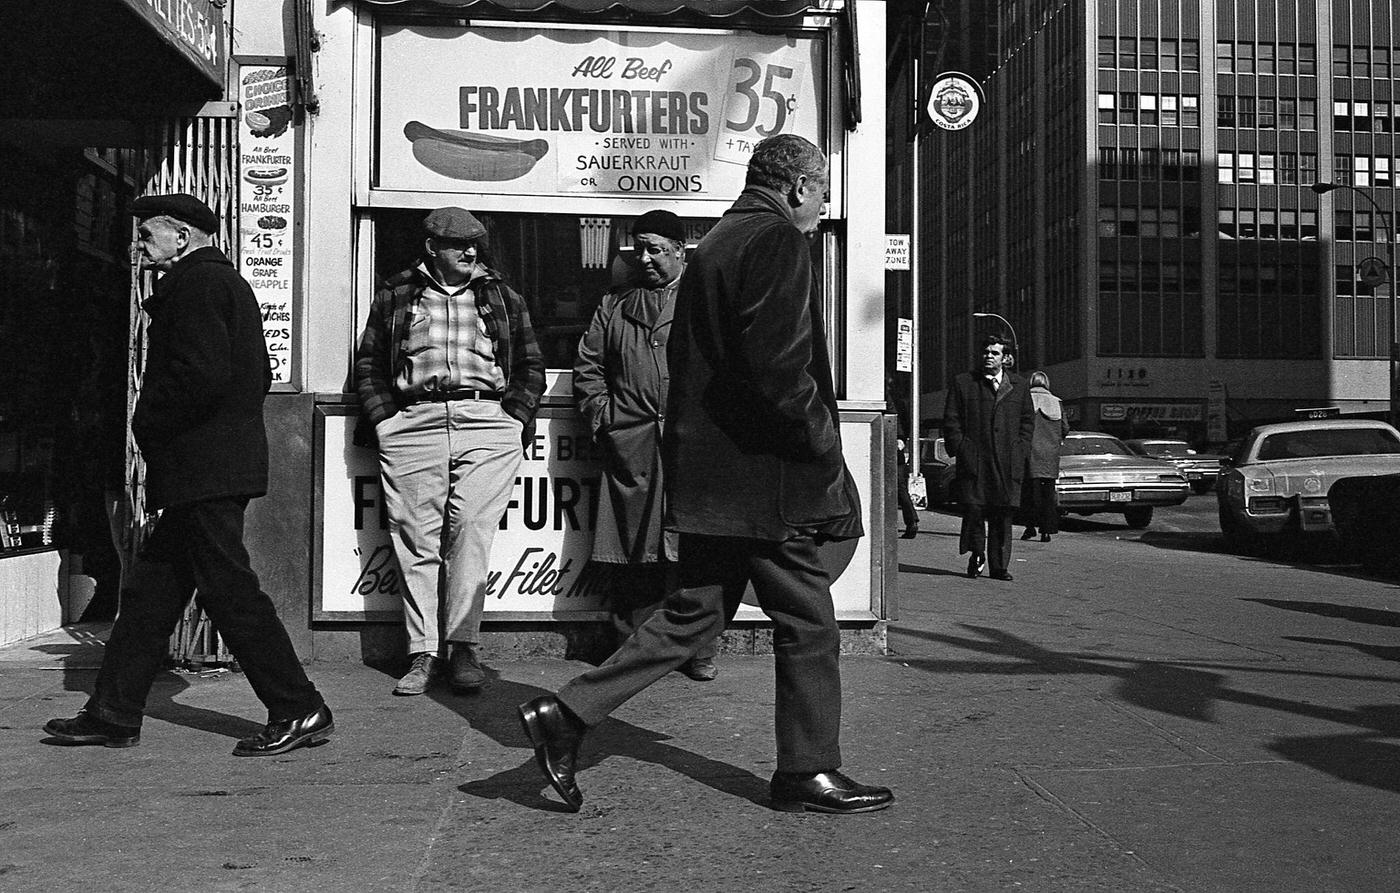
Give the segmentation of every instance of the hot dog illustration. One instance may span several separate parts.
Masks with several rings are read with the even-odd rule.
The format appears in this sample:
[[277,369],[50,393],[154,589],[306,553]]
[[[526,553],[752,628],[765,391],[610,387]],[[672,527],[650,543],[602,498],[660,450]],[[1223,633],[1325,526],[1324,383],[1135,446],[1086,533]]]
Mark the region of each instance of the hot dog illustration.
[[274,185],[284,183],[288,179],[289,171],[286,167],[254,167],[246,169],[243,175],[248,182],[261,185]]
[[549,152],[549,143],[543,139],[521,140],[467,131],[436,129],[413,120],[404,127],[404,134],[411,142],[414,157],[427,168],[440,175],[460,180],[491,181],[513,180],[526,174]]

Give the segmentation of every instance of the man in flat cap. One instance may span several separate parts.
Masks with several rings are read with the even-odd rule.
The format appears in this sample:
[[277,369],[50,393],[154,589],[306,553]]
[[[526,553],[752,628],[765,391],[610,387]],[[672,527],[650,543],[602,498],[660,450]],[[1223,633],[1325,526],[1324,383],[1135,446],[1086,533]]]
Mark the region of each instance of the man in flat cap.
[[272,380],[260,313],[253,291],[211,239],[219,220],[206,204],[189,194],[143,196],[133,203],[141,266],[162,274],[144,308],[148,316],[148,352],[141,390],[131,427],[146,462],[146,505],[163,510],[128,576],[92,697],[77,718],[51,720],[44,728],[58,744],[137,745],[147,695],[167,653],[168,640],[192,594],[210,618],[269,714],[262,732],[239,741],[233,752],[239,756],[269,755],[324,742],[334,729],[331,713],[305,673],[271,599],[261,589],[242,539],[247,502],[267,492],[268,452],[262,405]]
[[[674,213],[653,209],[633,223],[633,258],[623,267],[628,275],[603,299],[579,345],[573,376],[574,398],[603,456],[603,482],[591,558],[608,566],[610,609],[620,644],[655,611],[665,594],[676,557],[676,533],[663,531],[664,494],[660,452],[669,382],[666,354],[680,276],[685,267],[685,225]],[[717,639],[711,639],[679,669],[693,681],[714,680]]]
[[458,207],[434,209],[425,219],[425,255],[416,265],[389,278],[375,295],[355,358],[354,381],[366,421],[374,426],[392,545],[401,570],[410,667],[393,691],[399,695],[422,695],[440,672],[445,649],[451,686],[460,693],[480,689],[488,680],[477,653],[491,547],[514,486],[525,444],[534,438],[534,421],[545,382],[544,365],[524,300],[485,262],[486,229],[471,213]]

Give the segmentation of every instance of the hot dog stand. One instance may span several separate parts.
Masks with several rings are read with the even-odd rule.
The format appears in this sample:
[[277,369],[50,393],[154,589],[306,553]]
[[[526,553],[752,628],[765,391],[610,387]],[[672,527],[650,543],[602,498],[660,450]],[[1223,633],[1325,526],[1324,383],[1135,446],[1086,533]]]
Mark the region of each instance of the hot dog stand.
[[[422,251],[421,219],[434,206],[470,208],[488,227],[492,263],[527,300],[550,373],[537,428],[493,551],[483,636],[517,636],[513,647],[546,647],[571,622],[599,620],[607,581],[587,563],[599,484],[594,448],[572,402],[569,371],[578,339],[608,286],[619,250],[630,245],[629,220],[654,207],[672,210],[686,221],[693,244],[740,193],[751,145],[772,132],[798,132],[829,151],[833,173],[831,210],[812,246],[834,353],[847,460],[861,488],[868,537],[829,551],[838,613],[855,647],[880,647],[890,591],[884,467],[888,450],[884,393],[884,4],[673,0],[495,2],[348,0],[311,8],[306,24],[317,48],[300,63],[313,82],[315,106],[274,139],[252,133],[270,122],[241,112],[241,249],[246,276],[252,257],[290,288],[259,290],[281,379],[269,405],[275,489],[250,514],[250,542],[270,591],[299,589],[309,595],[310,652],[318,657],[388,653],[401,646],[398,578],[389,550],[374,453],[353,443],[357,404],[348,392],[350,355],[378,280],[412,262]],[[265,53],[253,26],[245,35],[239,88],[257,66],[296,65],[278,57],[280,35],[267,31]],[[745,605],[731,636],[762,638],[763,614]],[[262,4],[241,0],[235,11],[235,29]]]

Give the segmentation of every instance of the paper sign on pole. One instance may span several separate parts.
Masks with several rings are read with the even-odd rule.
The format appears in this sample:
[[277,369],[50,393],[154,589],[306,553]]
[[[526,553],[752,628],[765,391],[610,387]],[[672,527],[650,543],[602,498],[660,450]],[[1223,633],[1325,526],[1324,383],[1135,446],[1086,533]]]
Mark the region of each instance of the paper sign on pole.
[[887,240],[885,256],[885,270],[907,270],[911,269],[910,261],[911,257],[911,237],[907,234],[887,234]]

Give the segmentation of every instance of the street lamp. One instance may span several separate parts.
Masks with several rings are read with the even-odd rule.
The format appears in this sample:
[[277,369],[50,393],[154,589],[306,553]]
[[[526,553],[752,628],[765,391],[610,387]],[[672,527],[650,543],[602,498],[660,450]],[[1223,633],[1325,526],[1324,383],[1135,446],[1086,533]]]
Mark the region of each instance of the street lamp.
[[1397,329],[1397,312],[1400,308],[1397,296],[1395,276],[1396,264],[1395,231],[1391,215],[1378,204],[1369,192],[1353,185],[1322,182],[1315,182],[1310,187],[1317,195],[1322,196],[1336,189],[1347,189],[1363,197],[1376,211],[1386,230],[1387,264],[1387,278],[1390,288],[1392,307],[1389,358],[1389,420],[1392,425],[1400,425],[1400,364],[1400,335]]
[[1013,353],[1019,355],[1020,349],[1019,340],[1015,332],[1014,328],[1008,320],[1000,315],[992,312],[975,311],[971,314],[975,318],[993,318],[1002,322],[1007,328],[1012,340]]

